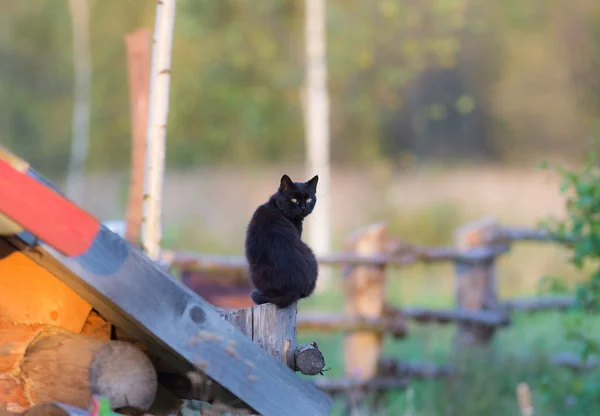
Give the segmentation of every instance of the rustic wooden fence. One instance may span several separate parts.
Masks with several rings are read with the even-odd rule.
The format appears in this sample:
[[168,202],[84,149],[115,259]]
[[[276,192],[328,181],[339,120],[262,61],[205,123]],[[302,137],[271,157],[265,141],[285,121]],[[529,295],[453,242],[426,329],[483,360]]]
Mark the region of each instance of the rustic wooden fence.
[[[318,258],[321,265],[343,267],[342,282],[344,297],[344,311],[336,314],[324,313],[300,313],[297,317],[297,330],[324,331],[342,331],[344,335],[344,378],[335,380],[323,378],[315,382],[320,388],[331,393],[346,392],[352,388],[372,391],[404,387],[410,378],[434,378],[446,375],[452,371],[450,366],[417,365],[382,356],[383,339],[385,335],[398,338],[407,336],[407,321],[422,323],[456,324],[455,348],[462,348],[489,344],[498,329],[510,325],[510,312],[515,311],[531,312],[572,307],[573,299],[569,296],[553,296],[500,300],[498,296],[496,262],[499,257],[509,252],[513,243],[520,241],[555,242],[562,244],[569,242],[540,230],[501,226],[495,219],[488,217],[457,228],[455,235],[455,245],[451,247],[426,247],[414,245],[392,236],[384,223],[374,224],[356,231],[345,240],[344,252]],[[419,263],[453,262],[455,268],[455,309],[438,309],[396,306],[388,303],[386,287],[389,267],[405,267]],[[247,261],[242,257],[228,257],[166,251],[164,259],[185,278],[191,273],[202,272],[219,276],[217,282],[230,288],[221,291],[241,294],[242,298],[248,299]],[[555,357],[555,363],[570,366],[578,366],[568,354]],[[222,300],[216,299],[217,306],[226,306],[226,292]]]

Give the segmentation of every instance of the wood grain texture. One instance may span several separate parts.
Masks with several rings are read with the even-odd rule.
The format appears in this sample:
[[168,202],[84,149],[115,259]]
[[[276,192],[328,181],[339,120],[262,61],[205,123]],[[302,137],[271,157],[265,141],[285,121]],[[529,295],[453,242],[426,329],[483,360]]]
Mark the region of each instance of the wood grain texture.
[[30,404],[25,394],[22,383],[14,376],[0,374],[0,408],[5,407],[7,411],[18,413],[21,413],[27,409]]
[[44,325],[18,325],[8,321],[2,320],[0,323],[0,374],[16,374],[21,361],[24,356],[28,346],[38,335],[44,329]]
[[0,159],[0,213],[4,215],[61,253],[70,256],[78,256],[88,250],[101,224],[92,216],[47,186],[28,174],[20,172],[14,168],[6,161]]
[[100,316],[96,311],[92,310],[88,316],[81,331],[81,334],[90,336],[106,340],[110,340],[111,336],[112,324]]
[[88,408],[92,395],[98,395],[109,398],[114,407],[132,406],[146,410],[150,407],[155,397],[157,386],[156,372],[151,362],[141,351],[131,344],[117,341],[108,341],[73,333],[54,327],[48,327],[29,345],[20,367],[20,376],[24,382],[26,394],[33,404],[57,401],[81,408]]
[[317,344],[313,342],[310,344],[302,344],[297,346],[294,352],[294,359],[295,371],[298,371],[305,375],[312,375],[322,374],[325,367],[325,362],[324,357]]
[[294,352],[296,347],[296,324],[297,304],[295,303],[285,308],[277,308],[274,304],[267,303],[258,306],[221,313],[222,318],[231,323],[241,332],[247,336],[256,344],[269,353],[274,359],[287,365],[290,369],[295,370]]
[[91,310],[91,305],[83,299],[64,283],[59,280],[53,275],[6,242],[0,239],[0,294],[0,317],[16,323],[29,324],[43,324],[59,326],[74,332],[80,332]]
[[[213,307],[167,273],[137,249],[102,226],[88,253],[74,258],[65,256],[46,244],[42,244],[41,255],[26,254],[66,283],[111,322],[139,338],[160,361],[173,372],[187,374],[199,360],[208,363],[202,371],[263,415],[327,415],[331,406],[331,399],[309,382],[301,379],[288,368],[278,362],[230,324],[224,321]],[[19,240],[13,239],[14,244],[24,246]]]

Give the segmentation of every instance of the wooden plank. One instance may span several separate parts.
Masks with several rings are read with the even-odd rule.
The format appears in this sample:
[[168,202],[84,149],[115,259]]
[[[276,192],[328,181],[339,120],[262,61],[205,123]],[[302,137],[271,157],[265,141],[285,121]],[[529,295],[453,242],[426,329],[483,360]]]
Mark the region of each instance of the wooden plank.
[[430,309],[412,307],[410,308],[398,308],[397,313],[404,318],[414,320],[420,323],[424,323],[433,322],[442,324],[449,323],[455,323],[473,325],[485,327],[507,326],[510,322],[509,316],[501,310],[476,310],[460,309],[452,310]]
[[541,296],[529,298],[522,298],[505,300],[501,303],[501,307],[505,310],[510,311],[516,311],[529,313],[548,310],[565,310],[575,306],[575,297],[568,295],[564,296]]
[[297,319],[297,326],[299,330],[312,331],[344,331],[348,332],[359,331],[367,331],[381,333],[387,333],[392,336],[398,338],[402,337],[406,334],[407,330],[404,320],[401,315],[391,317],[386,315],[381,317],[353,316],[331,313],[300,313]]
[[[18,171],[23,173],[28,171],[29,164],[8,151],[8,150],[0,146],[0,159],[1,159],[7,162],[14,168]],[[0,214],[0,235],[8,235],[17,234],[23,231],[23,228],[16,223],[5,216]]]
[[90,304],[83,299],[64,283],[2,239],[0,239],[0,290],[0,317],[21,324],[44,324],[58,326],[74,332],[80,332],[92,308]]
[[0,160],[0,212],[19,225],[29,231],[41,240],[50,245],[63,254],[71,256],[78,256],[87,251],[99,229],[100,223],[92,216],[47,186],[26,173],[19,172],[4,160]]
[[[425,247],[406,244],[396,247],[392,246],[389,254],[377,253],[368,255],[346,252],[317,256],[319,264],[336,266],[345,265],[390,266],[401,267],[420,262],[431,263],[459,261],[466,263],[476,263],[482,260],[505,253],[508,249],[506,246],[478,247],[465,252],[459,251],[451,247]],[[183,270],[237,271],[243,276],[247,276],[248,268],[247,260],[242,256],[227,256],[212,254],[203,254],[188,252],[177,252],[166,250],[161,252],[161,256],[168,264]]]
[[[163,359],[165,365],[173,371],[184,374],[200,361],[204,362],[203,372],[223,386],[261,414],[312,415],[328,415],[332,399],[317,390],[313,384],[300,378],[285,366],[279,363],[230,324],[224,321],[213,307],[179,282],[137,249],[102,226],[89,251],[83,255],[74,258],[65,256],[46,244],[42,244],[40,254],[26,254],[66,283],[111,322],[135,336],[148,347],[153,354]],[[190,342],[195,339],[203,342]],[[21,243],[13,238],[15,244]]]

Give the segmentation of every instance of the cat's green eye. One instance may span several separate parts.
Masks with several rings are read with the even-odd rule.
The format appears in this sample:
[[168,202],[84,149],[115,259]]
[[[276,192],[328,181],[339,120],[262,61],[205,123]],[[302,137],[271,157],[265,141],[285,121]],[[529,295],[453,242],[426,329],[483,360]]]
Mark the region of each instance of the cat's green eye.
[[294,203],[298,203],[298,200],[295,198],[291,198],[291,201]]
[[312,201],[312,198],[307,198],[306,202],[309,203]]

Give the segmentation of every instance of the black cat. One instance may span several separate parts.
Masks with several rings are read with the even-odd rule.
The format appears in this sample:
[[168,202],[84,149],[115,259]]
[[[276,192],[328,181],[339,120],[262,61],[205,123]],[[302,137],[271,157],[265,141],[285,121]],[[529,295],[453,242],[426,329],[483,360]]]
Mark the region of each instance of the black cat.
[[267,202],[256,209],[248,225],[245,244],[245,253],[249,264],[250,278],[256,290],[252,292],[251,297],[256,304],[271,303],[283,308],[302,298],[310,296],[315,288],[318,272],[318,266],[314,253],[301,239],[303,219],[312,212],[316,203],[316,191],[318,175],[306,182],[293,182],[287,175],[283,175],[278,190]]

